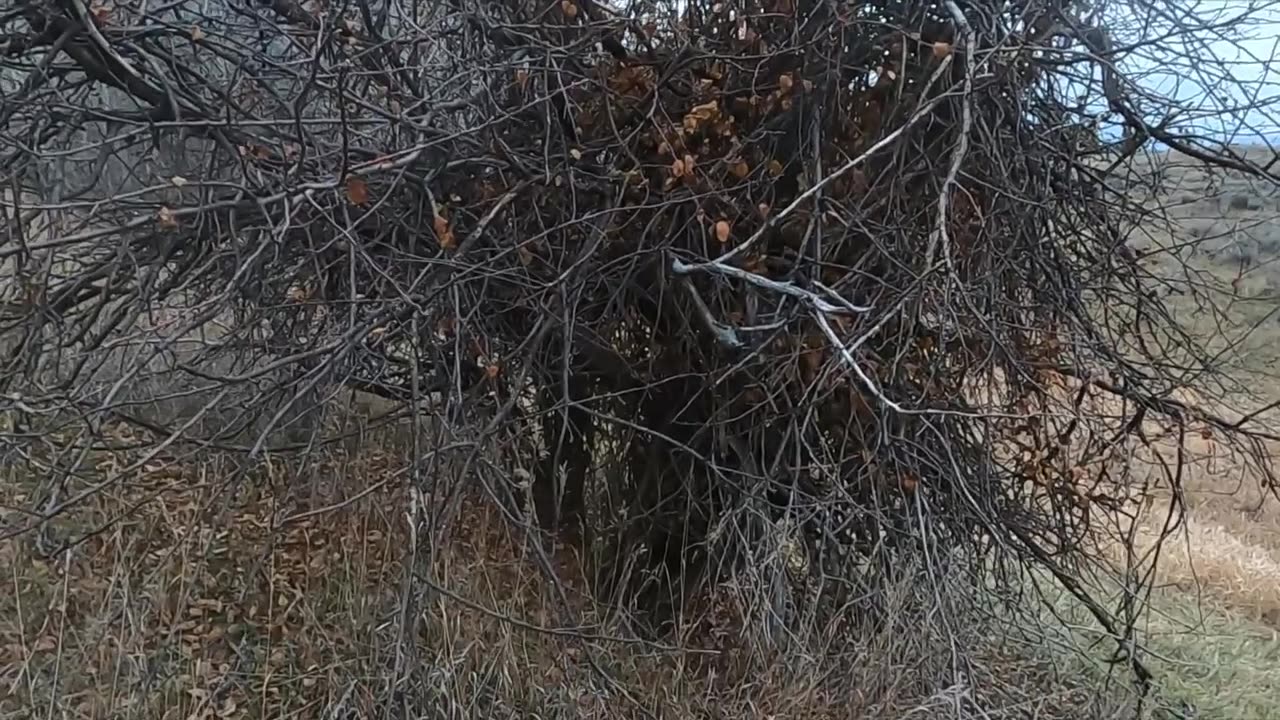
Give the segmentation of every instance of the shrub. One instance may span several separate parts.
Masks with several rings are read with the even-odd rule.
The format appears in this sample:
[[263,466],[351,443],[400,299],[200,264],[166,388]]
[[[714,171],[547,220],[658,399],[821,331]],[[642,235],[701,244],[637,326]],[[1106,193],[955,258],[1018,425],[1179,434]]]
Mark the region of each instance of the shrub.
[[[30,279],[27,310],[6,329],[21,338],[6,358],[4,407],[23,419],[6,441],[14,458],[52,444],[47,497],[15,534],[137,467],[85,482],[71,456],[104,443],[133,442],[160,452],[241,451],[251,458],[308,451],[329,440],[306,414],[342,386],[397,401],[417,432],[405,464],[428,514],[445,513],[460,482],[499,501],[513,522],[568,535],[584,549],[597,595],[635,611],[651,633],[671,629],[699,592],[741,578],[782,628],[812,613],[886,613],[880,588],[961,568],[1013,599],[1012,566],[1030,562],[1048,570],[1085,603],[1110,639],[1129,649],[1134,613],[1107,609],[1084,584],[1098,529],[1125,525],[1122,502],[1158,489],[1127,485],[1124,450],[1151,423],[1215,432],[1259,455],[1258,429],[1167,398],[1191,378],[1214,378],[1214,359],[1174,326],[1135,255],[1117,251],[1148,211],[1108,190],[1149,140],[1254,177],[1270,171],[1219,146],[1189,145],[1176,127],[1149,124],[1151,98],[1126,95],[1143,40],[1195,26],[1192,9],[1136,38],[1124,6],[1087,19],[1071,4],[876,2],[846,8],[803,0],[660,3],[617,13],[593,1],[448,3],[411,11],[391,3],[326,8],[283,0],[254,6],[165,4],[152,23],[131,5],[83,19],[72,4],[31,6],[7,47],[49,51],[66,35],[71,72],[24,71],[26,81],[5,108],[5,179],[38,199],[19,209],[24,238],[2,251]],[[140,418],[128,390],[169,375],[191,382],[212,425]],[[1126,123],[1126,142],[1106,145],[1094,120],[1063,102],[1059,88],[1097,77],[1081,91]],[[816,592],[786,590],[776,549],[786,544]],[[1176,493],[1181,455],[1173,452],[1163,482]],[[1130,653],[1123,659],[1145,684],[1146,668]]]

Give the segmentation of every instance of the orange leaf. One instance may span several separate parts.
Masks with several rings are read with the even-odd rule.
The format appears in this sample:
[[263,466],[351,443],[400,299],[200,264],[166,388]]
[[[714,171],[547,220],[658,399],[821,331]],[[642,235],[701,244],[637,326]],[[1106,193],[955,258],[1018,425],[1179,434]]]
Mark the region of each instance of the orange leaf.
[[739,161],[730,166],[731,173],[740,179],[745,179],[750,173],[750,166],[744,161]]
[[682,125],[687,132],[693,132],[697,130],[700,125],[718,119],[720,115],[720,109],[717,101],[713,100],[712,101],[693,107],[687,115],[685,115],[682,121]]
[[452,249],[457,246],[456,239],[451,229],[447,219],[441,215],[437,215],[433,223],[435,232],[443,249]]
[[355,205],[362,205],[368,202],[369,198],[369,192],[367,184],[363,179],[357,176],[349,175],[346,181],[346,192],[348,200]]
[[731,233],[731,228],[729,223],[725,220],[720,220],[715,225],[715,233],[718,241],[722,244],[727,243]]

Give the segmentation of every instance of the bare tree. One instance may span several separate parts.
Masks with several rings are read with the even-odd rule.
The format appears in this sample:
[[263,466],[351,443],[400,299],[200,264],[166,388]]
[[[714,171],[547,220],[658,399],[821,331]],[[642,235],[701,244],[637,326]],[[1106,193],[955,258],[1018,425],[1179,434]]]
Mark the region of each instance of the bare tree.
[[[1225,386],[1212,355],[1172,320],[1163,300],[1168,283],[1127,237],[1161,215],[1135,197],[1135,161],[1157,144],[1198,161],[1274,183],[1280,173],[1234,147],[1222,124],[1266,122],[1272,97],[1216,54],[1274,9],[1256,2],[1206,12],[1183,2],[708,0],[632,2],[620,9],[596,0],[421,3],[404,0],[216,2],[22,0],[0,14],[5,77],[0,172],[6,188],[4,409],[16,422],[2,437],[7,458],[48,467],[48,492],[6,536],[27,531],[127,474],[89,479],[75,473],[75,455],[118,443],[111,428],[130,425],[139,455],[211,450],[291,452],[326,441],[319,424],[292,438],[280,432],[342,386],[378,394],[440,419],[440,444],[461,438],[458,477],[478,478],[521,521],[525,476],[539,527],[576,538],[589,552],[602,596],[630,603],[661,627],[697,589],[732,574],[763,572],[759,553],[785,521],[801,527],[807,577],[794,590],[775,572],[767,621],[785,627],[811,608],[877,607],[879,587],[913,567],[935,577],[950,565],[1011,588],[1010,568],[1045,568],[1087,605],[1145,683],[1131,623],[1154,560],[1143,561],[1119,609],[1093,597],[1085,581],[1098,533],[1115,531],[1131,545],[1129,507],[1160,489],[1130,480],[1123,457],[1158,430],[1217,434],[1254,459],[1269,480],[1261,414],[1227,417],[1179,398]],[[462,483],[441,483],[440,453],[419,446],[413,478],[440,506]],[[1159,92],[1146,74],[1175,71],[1216,90],[1205,99]],[[1163,486],[1178,498],[1183,452],[1160,447]],[[181,414],[143,409],[194,397]]]

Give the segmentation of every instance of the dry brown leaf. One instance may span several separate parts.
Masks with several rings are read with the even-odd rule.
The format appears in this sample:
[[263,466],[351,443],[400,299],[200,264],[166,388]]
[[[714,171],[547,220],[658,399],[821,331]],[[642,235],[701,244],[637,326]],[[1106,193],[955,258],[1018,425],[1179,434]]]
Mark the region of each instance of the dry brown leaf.
[[576,161],[581,159],[582,155],[582,151],[576,148],[572,148],[569,152],[570,156]]
[[768,167],[770,173],[776,177],[781,175],[784,169],[782,163],[776,159],[774,159],[769,162]]
[[165,207],[161,207],[157,213],[157,219],[161,227],[168,229],[173,229],[178,227],[178,221],[172,209]]
[[501,366],[495,362],[486,366],[486,375],[488,379],[494,379],[501,373]]
[[199,42],[203,40],[207,37],[206,33],[197,25],[191,27],[190,35],[191,39],[196,42]]
[[105,2],[100,2],[96,0],[90,5],[90,12],[98,24],[104,25],[109,23],[111,13],[113,9],[112,4]]
[[251,147],[251,153],[254,158],[261,160],[265,160],[271,158],[271,150],[265,146],[259,145],[255,145]]
[[731,233],[731,228],[729,223],[725,220],[720,220],[715,225],[715,232],[717,240],[722,244],[727,243]]
[[744,161],[740,160],[730,166],[731,173],[740,179],[745,179],[750,173],[750,166]]
[[355,205],[362,205],[368,202],[369,198],[369,192],[367,183],[359,176],[349,175],[346,181],[346,192],[349,202]]
[[806,380],[810,381],[815,377],[823,362],[823,353],[821,349],[809,349],[802,352],[802,360],[804,364],[804,372]]
[[672,163],[671,172],[673,177],[678,178],[682,177],[685,173],[685,165],[683,159],[678,158]]
[[522,68],[517,70],[515,74],[515,81],[522,91],[526,88],[529,78],[529,74],[528,70]]
[[570,0],[562,0],[561,5],[562,10],[566,17],[571,19],[575,18],[578,13],[578,7]]
[[767,218],[769,214],[771,209],[769,204],[764,202],[758,203],[757,209],[762,218]]
[[784,73],[779,78],[779,87],[782,93],[789,93],[793,86],[794,82],[790,73]]
[[693,174],[695,167],[695,158],[690,154],[686,154],[684,157],[684,170],[685,174]]
[[434,229],[439,240],[441,247],[448,250],[456,248],[457,244],[456,239],[450,227],[448,220],[443,215],[437,215],[434,220]]
[[699,126],[708,122],[718,119],[720,112],[719,106],[717,101],[713,100],[712,101],[693,107],[688,114],[685,115],[682,121],[684,129],[688,132],[693,132],[697,130]]
[[946,42],[939,41],[934,43],[933,42],[932,52],[935,57],[940,59],[950,55],[953,49],[951,44]]
[[442,338],[447,338],[452,337],[456,326],[456,321],[454,317],[450,316],[445,316],[440,319],[437,325],[437,334]]

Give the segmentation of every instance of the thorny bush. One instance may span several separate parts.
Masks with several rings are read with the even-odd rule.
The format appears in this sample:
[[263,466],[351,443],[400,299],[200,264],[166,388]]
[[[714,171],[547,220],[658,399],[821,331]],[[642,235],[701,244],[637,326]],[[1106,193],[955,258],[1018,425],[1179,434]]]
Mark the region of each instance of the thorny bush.
[[[618,8],[593,0],[422,3],[400,0],[209,2],[22,0],[0,12],[4,93],[0,153],[6,215],[3,401],[6,462],[33,463],[49,479],[11,536],[40,527],[63,510],[162,457],[216,450],[249,454],[304,452],[333,439],[315,415],[340,387],[385,396],[419,421],[409,480],[425,499],[432,532],[447,532],[447,497],[482,486],[518,525],[526,518],[582,547],[601,598],[637,609],[652,627],[670,623],[701,587],[762,569],[779,537],[800,548],[785,559],[803,575],[770,610],[777,623],[853,605],[874,612],[881,588],[903,568],[958,569],[1014,591],[1008,570],[1027,564],[1047,569],[1086,603],[1120,648],[1129,648],[1131,607],[1109,608],[1077,579],[1092,556],[1091,539],[1159,488],[1127,482],[1123,453],[1154,427],[1216,435],[1259,458],[1266,432],[1255,418],[1226,419],[1181,399],[1220,382],[1210,356],[1171,321],[1149,254],[1127,242],[1134,227],[1162,218],[1137,200],[1134,163],[1156,143],[1209,165],[1273,181],[1277,175],[1203,132],[1199,118],[1237,119],[1266,107],[1186,107],[1149,89],[1140,73],[1194,64],[1207,84],[1238,82],[1201,44],[1206,31],[1242,33],[1269,8],[1248,5],[1212,18],[1162,2],[999,1],[637,0]],[[78,464],[96,448],[125,446],[124,434],[138,461],[101,477]],[[1182,453],[1165,452],[1165,492],[1179,484]]]

